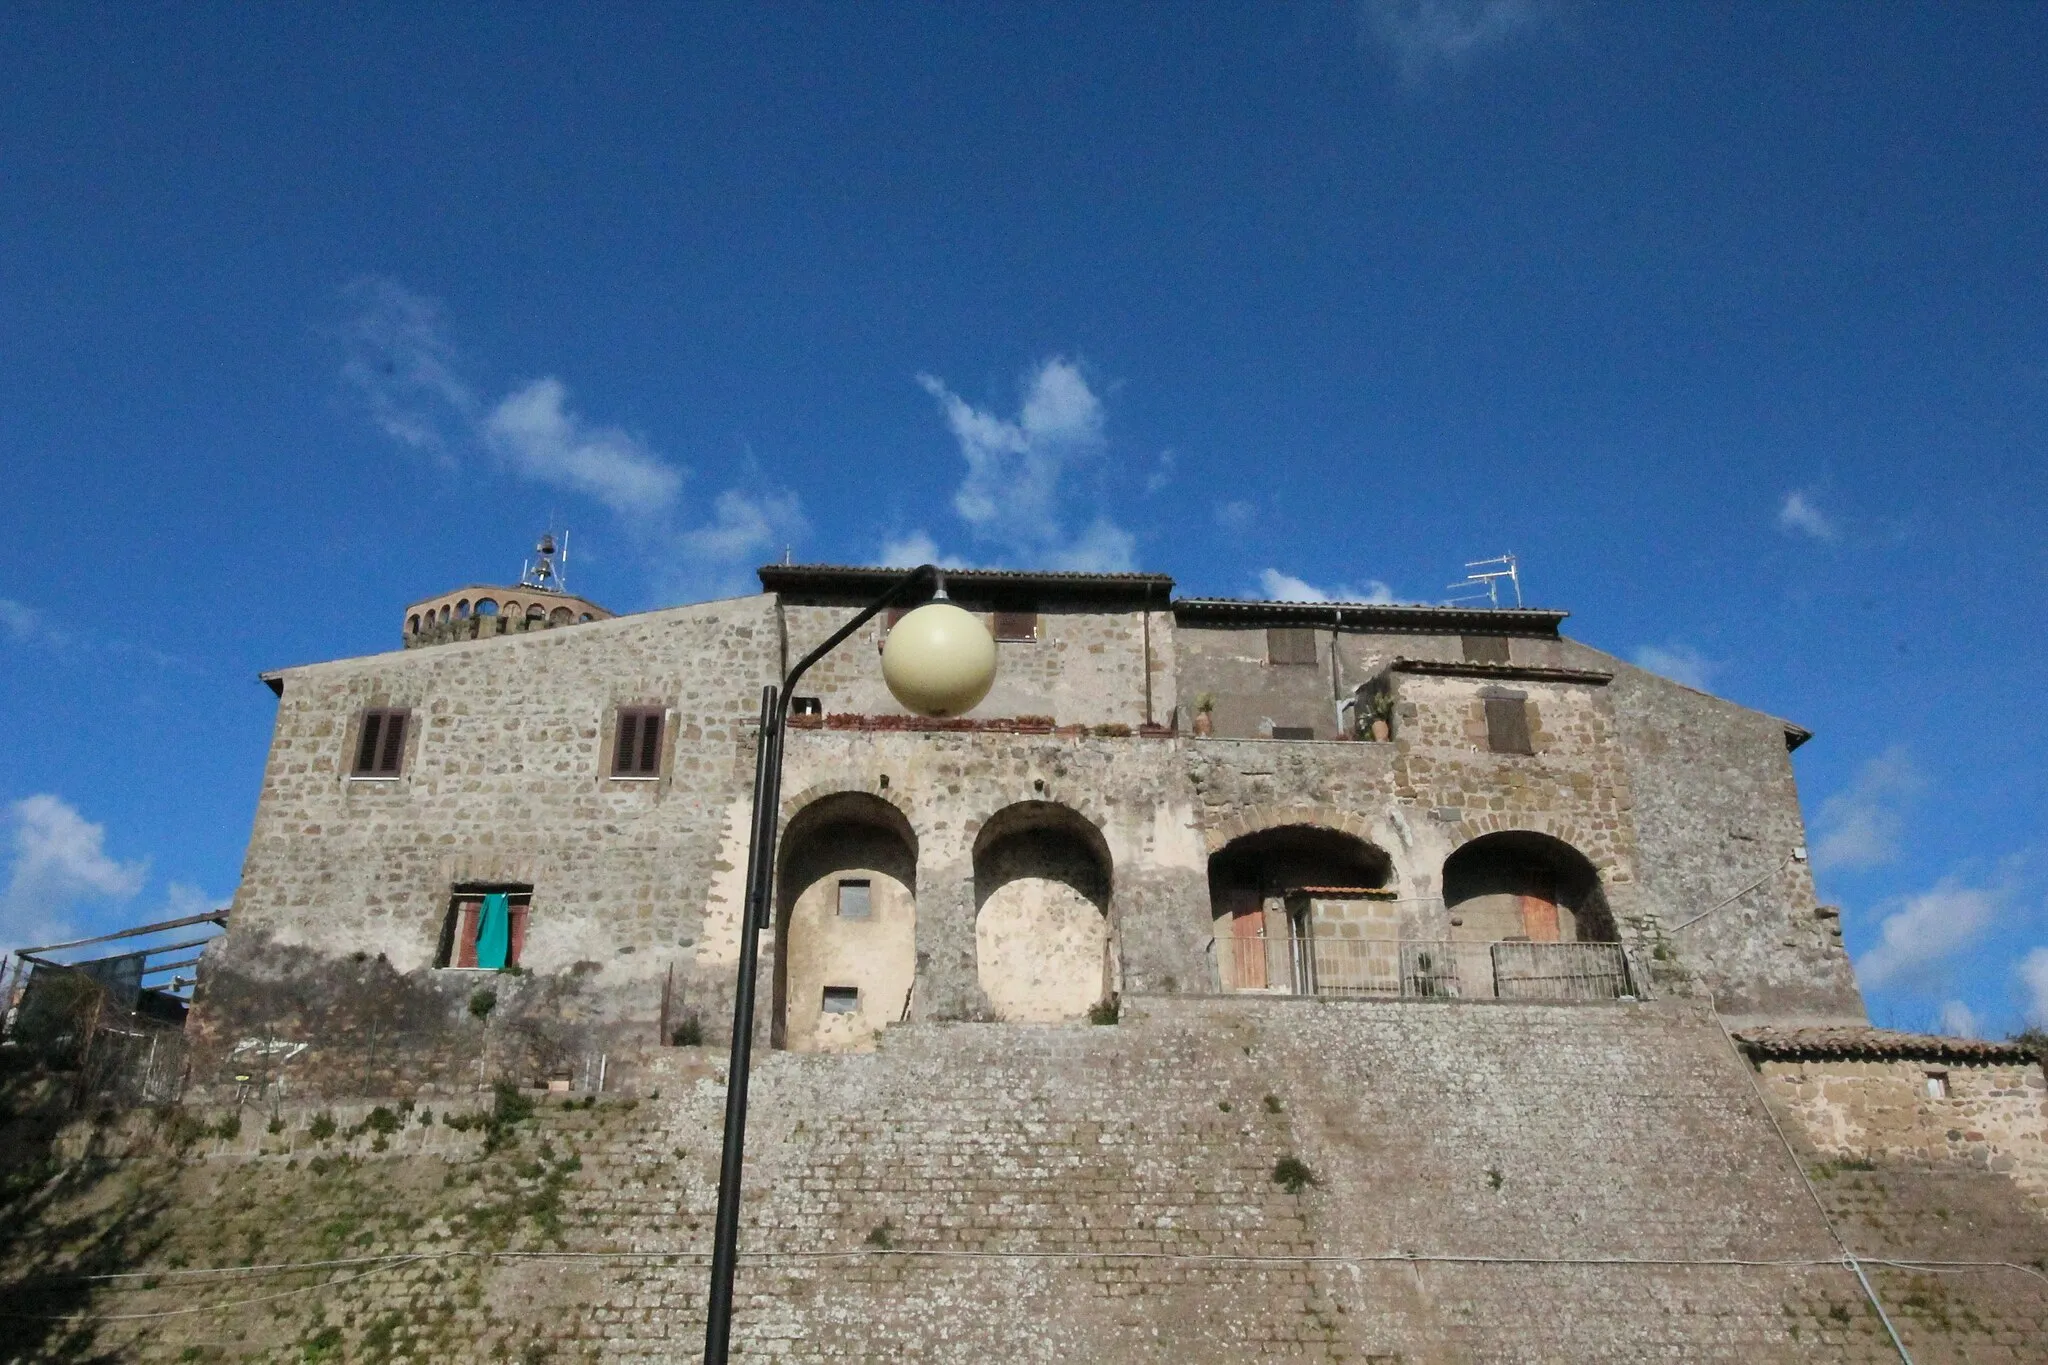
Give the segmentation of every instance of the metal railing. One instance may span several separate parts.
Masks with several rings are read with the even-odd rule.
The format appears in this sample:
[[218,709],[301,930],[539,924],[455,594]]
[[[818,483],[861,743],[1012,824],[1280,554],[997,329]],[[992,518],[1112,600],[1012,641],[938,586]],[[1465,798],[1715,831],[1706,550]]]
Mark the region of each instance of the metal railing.
[[1615,1000],[1635,995],[1622,945],[1609,942],[1544,943],[1523,941],[1405,940],[1288,935],[1272,937],[1216,937],[1210,941],[1215,986],[1219,991],[1383,999],[1501,999],[1542,1001]]

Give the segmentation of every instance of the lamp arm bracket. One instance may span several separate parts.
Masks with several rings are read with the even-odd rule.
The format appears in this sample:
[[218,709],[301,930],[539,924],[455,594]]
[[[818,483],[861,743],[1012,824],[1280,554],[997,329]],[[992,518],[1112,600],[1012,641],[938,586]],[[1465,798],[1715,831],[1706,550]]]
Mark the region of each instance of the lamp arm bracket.
[[921,590],[928,591],[940,582],[940,570],[933,564],[924,564],[910,571],[877,599],[799,660],[784,678],[775,718],[778,725],[786,712],[796,684],[809,668],[881,612]]

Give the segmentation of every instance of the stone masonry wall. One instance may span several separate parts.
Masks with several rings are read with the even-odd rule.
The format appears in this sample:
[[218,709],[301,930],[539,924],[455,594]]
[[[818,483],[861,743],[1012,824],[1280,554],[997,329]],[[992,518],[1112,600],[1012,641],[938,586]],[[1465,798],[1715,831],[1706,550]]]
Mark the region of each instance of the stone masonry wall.
[[[1590,1006],[1173,998],[1132,998],[1116,1027],[911,1023],[866,1054],[757,1054],[735,1340],[739,1360],[1122,1361],[1208,1365],[1259,1359],[1401,1362],[1896,1361],[1820,1209],[1864,1255],[2004,1263],[1932,1276],[1884,1264],[1867,1267],[1917,1361],[2021,1364],[2048,1338],[2048,1285],[2023,1264],[2048,1253],[2048,1219],[2015,1209],[2007,1177],[1965,1167],[1812,1168],[1819,1205],[1780,1142],[1745,1066],[1706,1011],[1690,1003]],[[0,1358],[141,1361],[674,1361],[698,1350],[724,1088],[720,1055],[685,1047],[662,1057],[640,1102],[563,1107],[558,1096],[493,1139],[408,1110],[387,1141],[360,1106],[337,1109],[323,1137],[314,1111],[245,1109],[231,1138],[209,1132],[174,1161],[112,1127],[81,1126],[51,1148],[60,1164],[5,1183],[0,1298],[18,1313],[75,1315],[68,1324],[0,1319]],[[183,1275],[210,1265],[417,1255],[280,1276]],[[92,1285],[60,1277],[78,1268],[153,1274]]]
[[[1952,1163],[2005,1174],[2048,1210],[2048,1081],[2040,1064],[2020,1066],[1833,1059],[1793,1061],[1765,1060],[1757,1067],[1776,1103],[1798,1120],[1815,1149],[1828,1156],[1901,1158],[1931,1163]],[[1947,1094],[1929,1095],[1928,1076],[1942,1077]]]

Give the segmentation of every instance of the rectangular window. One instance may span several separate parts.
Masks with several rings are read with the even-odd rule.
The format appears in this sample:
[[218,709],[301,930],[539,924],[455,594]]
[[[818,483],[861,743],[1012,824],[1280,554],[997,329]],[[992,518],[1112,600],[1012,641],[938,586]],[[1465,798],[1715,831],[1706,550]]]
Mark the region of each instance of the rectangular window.
[[1468,662],[1496,664],[1506,664],[1511,663],[1508,638],[1500,635],[1463,635],[1461,639],[1464,660]]
[[661,708],[623,707],[619,711],[612,773],[616,777],[654,777],[659,775],[665,711]]
[[1498,753],[1533,755],[1526,701],[1521,699],[1489,697],[1484,700],[1489,750]]
[[1276,665],[1313,665],[1318,661],[1315,634],[1312,628],[1290,627],[1286,628],[1271,628],[1267,630],[1269,663]]
[[1949,1082],[1948,1073],[1937,1071],[1925,1072],[1925,1088],[1927,1097],[1931,1099],[1946,1099],[1949,1094]]
[[857,987],[847,986],[824,986],[820,1010],[827,1014],[849,1014],[857,1012],[859,1001],[859,992]]
[[353,772],[354,776],[393,777],[399,775],[402,765],[409,712],[405,709],[371,708],[363,711]]
[[999,609],[993,613],[993,637],[1000,642],[1034,642],[1038,639],[1039,617],[1035,610]]
[[1315,736],[1313,727],[1275,725],[1272,729],[1272,738],[1279,740],[1313,740]]
[[842,918],[866,920],[871,915],[871,882],[865,879],[847,879],[839,881],[837,888],[837,915]]
[[[485,956],[495,959],[502,951],[503,962],[493,961],[488,966],[507,968],[521,965],[533,890],[530,885],[456,887],[444,925],[436,965],[443,968],[478,968],[480,940]],[[490,903],[498,895],[504,897],[501,907]],[[496,920],[501,912],[504,918],[502,924]]]

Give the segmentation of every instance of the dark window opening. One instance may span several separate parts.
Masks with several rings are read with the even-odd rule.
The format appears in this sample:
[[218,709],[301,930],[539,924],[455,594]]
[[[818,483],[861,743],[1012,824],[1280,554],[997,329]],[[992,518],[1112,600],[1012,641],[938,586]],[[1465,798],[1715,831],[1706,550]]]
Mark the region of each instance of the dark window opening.
[[837,887],[837,915],[842,918],[866,920],[871,916],[871,882],[866,879],[841,879]]
[[1035,609],[999,608],[993,614],[993,631],[995,639],[1000,642],[1034,642],[1038,639],[1039,615]]
[[663,708],[623,707],[619,710],[613,769],[613,776],[650,777],[659,776],[664,715]]
[[796,696],[791,699],[791,713],[800,716],[819,716],[823,714],[822,700],[814,696]]
[[404,709],[372,708],[363,712],[353,773],[357,776],[389,777],[398,775],[402,766],[408,711]]
[[1268,662],[1275,665],[1314,665],[1317,661],[1315,633],[1311,628],[1289,627],[1285,628],[1268,628]]
[[1476,663],[1508,664],[1510,660],[1509,640],[1506,636],[1494,635],[1463,635],[1461,639],[1464,661]]
[[822,993],[821,1010],[827,1014],[849,1014],[857,1012],[859,1001],[859,991],[857,987],[849,986],[825,986]]
[[1275,725],[1272,729],[1272,738],[1279,740],[1313,740],[1315,736],[1313,728],[1304,726],[1285,726]]
[[520,966],[525,942],[533,888],[525,884],[479,885],[455,887],[443,929],[435,965],[441,968],[500,969]]
[[1510,698],[1485,698],[1484,702],[1489,750],[1498,753],[1532,755],[1533,751],[1526,700]]

